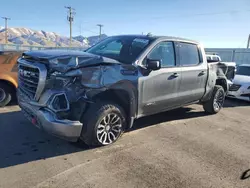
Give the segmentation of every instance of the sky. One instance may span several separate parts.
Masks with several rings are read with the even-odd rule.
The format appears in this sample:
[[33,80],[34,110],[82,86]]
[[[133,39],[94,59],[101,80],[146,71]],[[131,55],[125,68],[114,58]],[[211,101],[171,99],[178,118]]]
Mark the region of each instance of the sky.
[[[67,10],[63,6],[70,6],[74,8],[76,13],[74,17],[73,28],[73,36],[80,35],[87,36],[98,35],[99,29],[96,24],[104,24],[103,33],[108,35],[152,33],[154,35],[162,35],[183,37],[200,41],[206,47],[246,47],[247,39],[250,32],[250,0],[41,0],[9,0],[0,2],[0,16],[10,17],[9,27],[24,27],[37,30],[52,31],[65,36],[69,36],[69,24],[67,20]],[[4,20],[0,19],[0,26],[4,26]]]

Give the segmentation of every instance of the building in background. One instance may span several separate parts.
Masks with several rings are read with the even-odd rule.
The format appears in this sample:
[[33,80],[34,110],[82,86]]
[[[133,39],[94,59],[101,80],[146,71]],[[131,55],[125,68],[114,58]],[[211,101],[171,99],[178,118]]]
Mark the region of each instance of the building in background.
[[250,64],[250,49],[242,48],[207,48],[204,50],[208,53],[214,53],[220,56],[222,60],[223,61],[236,62],[237,65],[242,64]]

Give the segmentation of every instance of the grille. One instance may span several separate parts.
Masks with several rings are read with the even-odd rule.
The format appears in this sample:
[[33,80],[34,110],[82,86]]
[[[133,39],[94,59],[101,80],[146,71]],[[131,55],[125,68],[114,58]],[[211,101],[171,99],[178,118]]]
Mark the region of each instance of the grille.
[[19,80],[19,87],[21,91],[25,93],[28,97],[32,99],[35,97],[38,86],[39,80],[39,69],[37,68],[30,67],[23,65],[19,65],[19,76],[18,74]]
[[229,91],[238,91],[241,86],[242,85],[232,84],[229,89]]

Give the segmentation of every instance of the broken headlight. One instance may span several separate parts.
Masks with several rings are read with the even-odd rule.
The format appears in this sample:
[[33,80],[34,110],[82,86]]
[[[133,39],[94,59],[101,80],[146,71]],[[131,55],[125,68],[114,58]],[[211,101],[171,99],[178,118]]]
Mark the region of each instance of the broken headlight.
[[82,71],[81,71],[78,69],[74,70],[72,70],[65,73],[57,72],[59,71],[54,71],[50,74],[50,78],[48,82],[49,82],[50,88],[64,88],[68,86],[72,83],[74,83],[76,79],[82,75]]
[[50,77],[50,79],[46,80],[46,89],[61,89],[59,90],[66,88],[72,83],[74,82],[75,78],[69,77]]
[[49,108],[55,112],[65,111],[69,110],[69,102],[65,94],[63,93],[59,93],[61,94],[57,94],[53,96],[49,103]]

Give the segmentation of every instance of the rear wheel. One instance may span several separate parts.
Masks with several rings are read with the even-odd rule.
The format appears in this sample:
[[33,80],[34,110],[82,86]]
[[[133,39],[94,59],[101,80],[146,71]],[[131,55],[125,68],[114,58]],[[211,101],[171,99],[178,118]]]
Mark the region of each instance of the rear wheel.
[[12,91],[10,86],[4,83],[0,83],[0,107],[4,107],[5,106],[11,101],[12,97]]
[[93,104],[90,107],[84,115],[82,119],[83,127],[81,138],[86,144],[91,145],[108,145],[113,143],[117,141],[124,131],[124,129],[126,125],[126,119],[124,111],[119,105],[108,102]]
[[223,106],[224,105],[225,97],[225,92],[222,86],[216,85],[214,88],[212,95],[212,96],[209,101],[205,102],[203,105],[204,110],[208,113],[213,114],[215,114],[219,112]]

